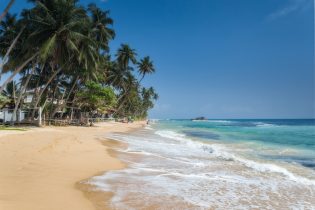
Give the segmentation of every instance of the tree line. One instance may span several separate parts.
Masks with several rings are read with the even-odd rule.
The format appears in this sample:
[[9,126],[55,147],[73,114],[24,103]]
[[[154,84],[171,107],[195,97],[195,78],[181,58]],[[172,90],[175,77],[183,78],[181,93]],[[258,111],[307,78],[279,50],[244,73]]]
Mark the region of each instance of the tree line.
[[[122,44],[116,53],[110,51],[109,44],[115,37],[115,32],[113,28],[113,21],[108,10],[103,10],[94,4],[89,4],[86,8],[79,4],[77,0],[28,0],[33,6],[29,9],[25,9],[18,15],[9,14],[8,10],[14,1],[11,0],[0,17],[0,78],[5,74],[10,75],[5,79],[1,79],[0,90],[0,106],[7,106],[13,108],[15,113],[19,108],[33,109],[42,106],[44,115],[48,118],[64,117],[57,114],[69,112],[69,107],[76,107],[83,112],[103,114],[111,110],[115,117],[123,117],[130,116],[136,118],[147,118],[148,110],[154,107],[154,102],[159,97],[153,87],[143,87],[141,83],[144,77],[155,72],[153,62],[149,56],[139,58],[135,50],[127,44]],[[33,96],[31,102],[25,104],[24,97],[31,92]]]

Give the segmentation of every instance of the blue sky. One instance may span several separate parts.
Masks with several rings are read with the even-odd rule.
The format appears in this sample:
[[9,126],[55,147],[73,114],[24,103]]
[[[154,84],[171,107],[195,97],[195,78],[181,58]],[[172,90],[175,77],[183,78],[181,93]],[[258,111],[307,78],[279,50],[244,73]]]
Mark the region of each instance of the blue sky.
[[[114,27],[118,36],[111,44],[112,49],[116,50],[121,43],[127,43],[137,50],[140,57],[150,55],[154,61],[157,73],[144,79],[144,85],[155,87],[160,96],[155,108],[150,113],[151,118],[190,118],[198,116],[205,116],[209,118],[308,118],[315,117],[314,74],[314,45],[313,36],[314,32],[313,1],[309,0],[150,0],[108,0],[104,1],[95,0],[93,1],[81,1],[82,5],[93,2],[105,9],[109,9],[115,21]],[[12,11],[18,11],[27,5],[24,0],[17,0]]]

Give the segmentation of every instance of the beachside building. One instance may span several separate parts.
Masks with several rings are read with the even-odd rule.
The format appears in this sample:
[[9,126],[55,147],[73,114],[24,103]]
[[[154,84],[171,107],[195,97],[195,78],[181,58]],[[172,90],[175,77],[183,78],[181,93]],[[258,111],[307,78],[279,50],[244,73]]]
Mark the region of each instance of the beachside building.
[[27,90],[25,93],[24,99],[24,103],[28,104],[32,102],[34,94],[35,91],[33,90]]
[[[0,123],[7,124],[12,122],[17,123],[34,123],[34,121],[38,122],[39,107],[36,111],[37,114],[36,115],[34,119],[30,120],[29,116],[30,116],[33,111],[33,109],[25,108],[19,108],[16,113],[16,115],[14,115],[14,103],[13,106],[6,106],[1,109],[0,110]],[[25,103],[26,107],[30,107],[28,105],[32,103],[35,91],[35,89],[31,89],[33,90],[27,90],[23,99],[22,98],[24,105]]]
[[2,108],[4,109],[0,110],[0,122],[3,123],[11,122],[12,121],[17,122],[21,122],[25,119],[26,113],[26,112],[19,109],[16,116],[15,117],[13,113],[14,111],[14,110],[6,108]]
[[[31,89],[33,90],[28,90],[25,92],[24,101],[25,104],[30,104],[33,100],[33,98],[35,93],[35,89]],[[65,100],[60,100],[54,99],[53,102],[53,104],[57,104],[61,105],[64,104]],[[49,102],[49,104],[52,100],[52,98],[47,98],[47,102]]]

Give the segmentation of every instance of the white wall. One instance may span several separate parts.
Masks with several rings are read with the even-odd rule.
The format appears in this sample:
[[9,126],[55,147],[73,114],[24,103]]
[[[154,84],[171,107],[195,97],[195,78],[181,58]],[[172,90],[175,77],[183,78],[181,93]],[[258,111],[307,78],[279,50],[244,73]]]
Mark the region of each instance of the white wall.
[[[13,109],[12,111],[10,110],[11,111],[7,110],[2,110],[4,111],[0,111],[0,119],[2,119],[4,123],[5,122],[10,122],[12,118],[13,113]],[[17,110],[17,114],[20,114],[19,121],[20,122],[25,119],[25,113],[18,111]],[[14,121],[16,121],[16,117],[14,115],[13,120]]]

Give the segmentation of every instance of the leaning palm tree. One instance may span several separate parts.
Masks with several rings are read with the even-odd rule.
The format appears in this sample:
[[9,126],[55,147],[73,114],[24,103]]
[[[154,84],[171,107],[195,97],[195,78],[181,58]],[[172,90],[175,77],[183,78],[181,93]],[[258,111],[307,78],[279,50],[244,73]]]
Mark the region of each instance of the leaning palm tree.
[[140,74],[141,75],[142,75],[141,79],[140,79],[139,83],[142,81],[146,74],[151,74],[155,72],[155,69],[152,61],[151,61],[149,56],[147,56],[140,60],[140,62],[138,64],[138,70]]
[[15,37],[17,33],[17,19],[16,15],[11,15],[13,14],[8,13],[5,17],[3,21],[0,22],[0,52],[1,56],[3,56],[5,55],[7,50],[11,44]]
[[2,21],[0,21],[0,55],[2,58],[0,65],[0,78],[1,80],[2,70],[4,65],[7,61],[11,50],[10,51],[10,46],[13,41],[14,41],[16,34],[16,28],[17,20],[16,15],[11,15],[10,13],[6,15],[4,20]]
[[1,22],[3,18],[7,15],[15,0],[10,0],[3,12],[0,16],[0,22]]
[[[86,9],[78,5],[78,0],[27,0],[33,4],[32,8],[24,10],[19,16],[6,15],[5,21],[0,21],[0,57],[5,58],[0,67],[4,73],[8,72],[12,73],[0,88],[0,93],[14,79],[17,74],[23,75],[19,87],[15,108],[26,106],[30,108],[47,105],[44,110],[45,116],[53,117],[60,110],[66,110],[66,106],[75,106],[81,88],[90,81],[95,82],[104,87],[109,86],[114,89],[119,99],[116,108],[120,115],[144,116],[152,105],[152,91],[147,91],[142,95],[140,83],[132,69],[137,66],[141,77],[140,82],[146,75],[155,72],[153,64],[149,57],[144,57],[138,64],[136,51],[123,43],[116,54],[116,59],[112,60],[109,55],[109,41],[113,39],[115,34],[112,28],[113,21],[109,16],[109,12],[100,9],[94,4],[90,4]],[[26,90],[34,90],[34,95],[31,104],[23,104],[23,95]]]
[[2,57],[2,61],[0,65],[0,78],[2,73],[13,72],[10,77],[5,80],[1,86],[0,91],[2,91],[7,84],[12,81],[16,74],[20,72],[35,56],[28,54],[23,48],[24,42],[27,35],[25,32],[25,26],[23,26],[21,20],[17,20],[16,15],[7,14],[4,20],[0,24],[0,56]]
[[[80,43],[78,47],[80,53],[78,57],[72,57],[71,61],[65,70],[65,78],[69,78],[69,81],[63,81],[68,84],[64,85],[65,88],[65,94],[60,95],[62,96],[61,102],[62,100],[65,103],[56,106],[54,110],[50,116],[54,116],[54,112],[55,114],[58,109],[63,109],[68,105],[70,97],[76,94],[73,94],[79,86],[79,83],[84,83],[85,81],[92,80],[97,81],[99,78],[99,72],[100,68],[99,67],[100,57],[98,53],[94,42],[90,40],[85,41]],[[65,96],[65,101],[63,100]]]
[[35,1],[35,7],[28,11],[28,22],[31,28],[34,28],[33,33],[30,34],[29,39],[29,43],[35,43],[39,47],[40,57],[42,65],[48,64],[51,70],[51,75],[42,89],[33,107],[37,107],[42,95],[48,86],[59,73],[63,70],[65,71],[72,61],[73,57],[79,56],[78,44],[89,39],[85,34],[86,28],[90,25],[84,8],[77,5],[77,0],[43,0],[41,1]]
[[34,73],[36,68],[35,63],[36,62],[33,62],[30,69],[27,69],[27,71],[29,72],[25,73],[24,78],[22,75],[21,80],[20,87],[17,98],[16,100],[14,109],[11,122],[13,126],[14,123],[13,120],[13,116],[16,116],[18,109],[21,105],[22,98],[23,98],[28,86],[31,79]]
[[139,84],[135,77],[134,76],[131,72],[128,72],[125,78],[123,78],[122,88],[122,92],[121,92],[119,97],[118,100],[118,105],[116,111],[117,114],[124,106],[129,98],[130,94],[133,94],[133,91],[131,90],[137,90],[139,86]]
[[[17,26],[17,22],[16,15],[12,15],[8,13],[3,21],[0,22],[0,54],[2,58],[2,60],[0,64],[0,79],[1,81],[1,76],[3,72],[3,67],[8,60],[9,60],[9,56],[14,49],[18,41],[24,30],[24,27],[20,28]],[[17,30],[19,30],[18,34]]]

